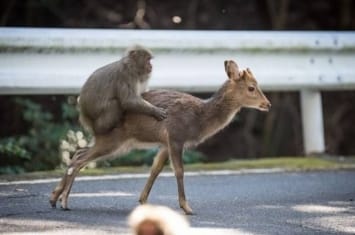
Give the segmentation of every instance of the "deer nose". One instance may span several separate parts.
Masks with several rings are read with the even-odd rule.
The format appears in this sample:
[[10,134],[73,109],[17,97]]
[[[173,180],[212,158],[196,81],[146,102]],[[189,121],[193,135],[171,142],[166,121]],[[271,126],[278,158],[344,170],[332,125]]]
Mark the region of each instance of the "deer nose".
[[263,110],[264,111],[269,111],[271,107],[271,103],[267,100],[268,101],[264,101],[260,106]]

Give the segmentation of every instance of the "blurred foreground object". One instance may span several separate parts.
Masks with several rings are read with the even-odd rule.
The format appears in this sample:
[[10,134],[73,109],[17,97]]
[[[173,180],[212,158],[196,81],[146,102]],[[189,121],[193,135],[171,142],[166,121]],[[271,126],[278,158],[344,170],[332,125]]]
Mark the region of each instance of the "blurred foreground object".
[[168,207],[152,205],[142,205],[137,207],[133,211],[129,217],[128,222],[129,225],[135,235],[184,235],[188,234],[189,224],[185,217],[169,208]]

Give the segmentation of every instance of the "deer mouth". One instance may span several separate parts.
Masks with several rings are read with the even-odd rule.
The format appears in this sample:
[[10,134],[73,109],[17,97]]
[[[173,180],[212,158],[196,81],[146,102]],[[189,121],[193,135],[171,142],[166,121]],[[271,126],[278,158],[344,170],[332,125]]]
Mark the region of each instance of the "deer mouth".
[[262,104],[258,107],[260,111],[268,112],[270,110],[271,106],[271,104],[269,103],[264,103]]

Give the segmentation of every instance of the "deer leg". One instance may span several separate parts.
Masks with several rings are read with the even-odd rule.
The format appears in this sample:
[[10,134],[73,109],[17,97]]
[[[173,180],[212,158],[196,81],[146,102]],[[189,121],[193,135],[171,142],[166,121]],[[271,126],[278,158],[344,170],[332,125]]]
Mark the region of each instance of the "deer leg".
[[63,191],[67,180],[66,177],[67,179],[67,174],[65,174],[60,182],[52,192],[51,194],[50,201],[50,206],[51,204],[52,208],[54,208],[56,207],[56,203],[58,199]]
[[159,174],[162,170],[168,158],[168,151],[164,146],[157,154],[154,160],[151,170],[150,175],[142,192],[140,196],[139,202],[142,204],[146,203],[148,197],[151,189],[153,185],[155,180]]
[[74,156],[72,161],[61,181],[57,187],[56,187],[51,196],[50,202],[53,208],[55,206],[56,202],[60,196],[61,200],[61,206],[63,210],[68,210],[68,198],[72,185],[77,174],[79,173],[80,169],[84,167],[87,163],[103,156],[107,156],[120,146],[113,141],[112,144],[107,144],[105,145],[101,144],[97,144],[94,146],[85,150],[81,150]]
[[74,165],[70,165],[72,166],[68,168],[66,176],[66,183],[62,192],[61,197],[61,208],[64,210],[69,210],[68,205],[68,197],[70,193],[75,178],[79,172],[87,163],[91,161],[91,159],[88,159],[88,160],[79,164]]
[[184,173],[182,157],[183,151],[183,145],[177,144],[173,144],[169,143],[169,149],[170,157],[174,170],[177,182],[178,190],[179,204],[182,209],[183,209],[185,213],[189,215],[192,214],[192,210],[188,204],[188,203],[186,199],[184,187]]
[[[54,208],[56,207],[56,203],[58,199],[62,193],[65,187],[68,180],[68,172],[69,168],[68,168],[66,173],[63,177],[59,184],[56,187],[51,194],[50,201],[51,206]],[[74,154],[73,159],[78,159],[82,157],[89,149],[87,148],[83,149],[80,149]]]
[[95,148],[91,149],[88,149],[90,150],[84,153],[87,153],[75,158],[68,168],[66,175],[66,182],[63,190],[61,196],[61,208],[65,210],[69,210],[68,207],[68,197],[70,193],[73,183],[80,170],[90,162],[94,160],[99,157],[107,155]]
[[76,151],[72,158],[73,160],[79,158],[84,154],[91,148],[87,147],[83,147],[85,148],[81,148]]

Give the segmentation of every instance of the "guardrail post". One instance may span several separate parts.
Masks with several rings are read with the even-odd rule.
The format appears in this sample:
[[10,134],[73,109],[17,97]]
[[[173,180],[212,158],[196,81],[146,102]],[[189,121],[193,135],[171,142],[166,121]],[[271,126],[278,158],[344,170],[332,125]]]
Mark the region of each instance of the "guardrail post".
[[301,90],[300,94],[301,102],[302,121],[303,127],[303,141],[305,150],[305,154],[309,155],[316,153],[324,153],[325,151],[324,131],[323,126],[323,116],[321,95],[321,91],[311,90]]

